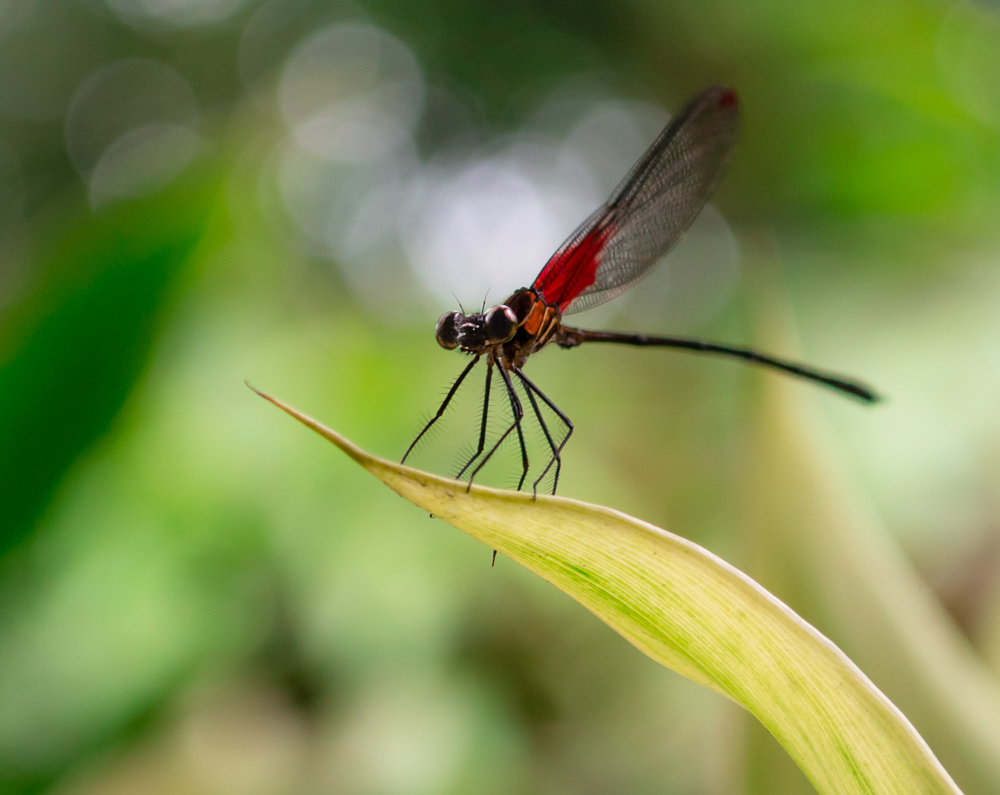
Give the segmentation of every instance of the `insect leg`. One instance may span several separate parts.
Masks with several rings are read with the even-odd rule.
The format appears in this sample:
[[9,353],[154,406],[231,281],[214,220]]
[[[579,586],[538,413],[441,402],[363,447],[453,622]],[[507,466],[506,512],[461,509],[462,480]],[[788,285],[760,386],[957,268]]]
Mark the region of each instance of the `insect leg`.
[[475,477],[513,430],[517,429],[521,445],[523,470],[519,488],[526,476],[528,469],[528,458],[521,428],[521,421],[523,417],[523,407],[504,368],[501,364],[498,369],[507,389],[514,415],[514,421],[500,437],[472,472],[469,483],[469,489]]
[[523,418],[523,409],[518,398],[515,390],[508,375],[501,366],[500,370],[506,385],[511,403],[511,407],[515,417],[515,422],[522,458],[522,474],[518,484],[517,490],[520,491],[527,476],[529,469],[529,462],[523,432],[521,421]]
[[482,453],[485,446],[485,439],[487,430],[488,410],[491,388],[492,371],[494,364],[493,359],[488,359],[482,417],[480,432],[477,450],[456,475],[456,479],[461,479],[464,473],[469,467]]
[[[572,434],[574,429],[573,423],[520,369],[516,369],[515,373],[523,383],[530,396],[532,392],[542,399],[566,427],[566,434],[558,445],[554,447],[553,456],[544,470],[534,484],[535,489],[547,473],[548,469],[555,463],[556,469],[552,493],[555,494],[561,467],[561,452]],[[543,431],[545,428],[544,422],[542,423]]]
[[474,359],[466,366],[449,390],[444,400],[435,415],[424,427],[407,449],[400,463],[405,463],[406,459],[420,440],[444,413],[447,407],[463,381],[479,360],[480,356],[476,355]]
[[[561,461],[557,447],[547,426],[531,388],[525,384],[524,386],[526,394],[552,453],[548,463],[543,471],[542,475],[533,483],[533,494],[537,496],[537,488],[541,480],[550,468],[554,460],[556,465],[556,470],[553,487],[553,495],[555,490],[561,468]],[[523,380],[523,375],[518,369],[514,372]]]

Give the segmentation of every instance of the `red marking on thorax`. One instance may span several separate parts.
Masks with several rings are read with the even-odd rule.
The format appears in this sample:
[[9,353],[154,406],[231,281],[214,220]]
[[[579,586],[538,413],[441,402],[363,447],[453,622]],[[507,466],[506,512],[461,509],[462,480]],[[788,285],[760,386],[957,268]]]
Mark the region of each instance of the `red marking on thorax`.
[[533,285],[547,304],[556,306],[563,312],[573,300],[594,283],[597,270],[601,263],[605,245],[616,229],[609,223],[596,227],[577,243],[557,253],[551,258],[537,278]]
[[725,108],[736,106],[738,102],[736,93],[732,90],[727,90],[721,94],[718,99],[718,106]]

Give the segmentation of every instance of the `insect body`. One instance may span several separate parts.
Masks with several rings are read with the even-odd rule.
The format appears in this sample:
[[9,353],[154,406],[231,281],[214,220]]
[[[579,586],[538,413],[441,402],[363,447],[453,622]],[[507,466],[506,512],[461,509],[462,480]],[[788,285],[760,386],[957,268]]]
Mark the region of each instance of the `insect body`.
[[[738,102],[734,91],[713,85],[699,93],[670,122],[602,206],[589,216],[549,260],[531,286],[517,290],[501,304],[481,313],[448,312],[439,319],[435,332],[438,343],[445,349],[458,349],[473,356],[447,394],[440,407],[406,451],[403,463],[421,438],[443,414],[462,382],[484,356],[486,360],[486,391],[477,450],[457,474],[460,479],[474,465],[470,482],[512,432],[517,434],[522,460],[521,489],[530,467],[522,428],[524,409],[511,379],[519,379],[552,453],[547,465],[534,483],[534,490],[554,465],[553,494],[559,481],[562,450],[574,430],[570,419],[522,372],[528,357],[552,342],[567,349],[589,342],[613,342],[641,346],[665,347],[733,357],[820,383],[872,404],[878,400],[876,392],[861,382],[745,348],[695,339],[579,329],[563,325],[563,315],[594,307],[623,293],[649,272],[687,231],[720,181],[728,163],[738,128]],[[494,368],[502,378],[514,420],[486,452],[486,434],[491,382]],[[552,434],[540,411],[539,401],[550,407],[564,427],[560,440]]]

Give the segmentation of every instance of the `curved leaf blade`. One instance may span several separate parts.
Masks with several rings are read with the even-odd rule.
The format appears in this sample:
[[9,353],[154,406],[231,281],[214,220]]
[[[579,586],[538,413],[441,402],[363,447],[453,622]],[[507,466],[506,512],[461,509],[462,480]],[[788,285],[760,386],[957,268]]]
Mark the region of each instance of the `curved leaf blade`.
[[324,437],[401,496],[532,570],[581,603],[654,660],[742,704],[775,736],[821,794],[846,795],[865,793],[956,793],[961,792],[907,719],[835,645],[746,575],[698,545],[611,509],[561,497],[537,496],[476,486],[430,474],[370,455],[334,431],[271,396],[257,393]]

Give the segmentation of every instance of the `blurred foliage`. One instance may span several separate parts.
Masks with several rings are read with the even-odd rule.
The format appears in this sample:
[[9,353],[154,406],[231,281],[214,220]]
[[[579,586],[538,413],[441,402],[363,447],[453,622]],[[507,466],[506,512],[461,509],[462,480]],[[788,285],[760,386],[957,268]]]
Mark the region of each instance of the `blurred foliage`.
[[84,222],[69,221],[51,255],[39,257],[37,287],[5,315],[2,333],[8,353],[0,371],[0,433],[6,453],[0,463],[0,496],[6,509],[0,549],[7,551],[24,537],[72,462],[94,438],[105,433],[144,366],[168,296],[204,231],[211,195],[205,187],[187,180],[166,194],[120,208]]
[[[1000,792],[987,770],[1000,658],[1000,510],[998,215],[1000,211],[1000,19],[993,4],[968,2],[610,2],[329,0],[34,0],[0,5],[0,540],[0,792],[678,792],[798,791],[779,749],[727,702],[664,672],[563,597],[485,550],[383,494],[318,441],[292,431],[242,386],[247,377],[387,456],[400,455],[460,363],[433,344],[432,323],[445,307],[413,260],[406,212],[368,227],[340,222],[358,207],[394,207],[393,185],[415,185],[458,163],[501,163],[534,146],[535,195],[582,201],[557,166],[592,109],[610,102],[656,116],[712,81],[737,87],[744,112],[742,138],[716,202],[739,248],[740,285],[703,301],[678,281],[662,292],[672,314],[646,318],[625,298],[595,313],[591,323],[751,341],[756,319],[793,307],[798,333],[759,334],[760,340],[871,381],[891,399],[870,413],[796,383],[785,386],[816,411],[761,400],[755,377],[729,363],[646,351],[552,351],[532,360],[532,377],[575,421],[560,492],[623,510],[697,541],[747,570],[839,642],[913,720],[967,794]],[[293,121],[285,65],[312,36],[347,22],[378,30],[392,63],[331,60],[309,90],[346,92],[335,114]],[[416,463],[449,474],[479,406],[473,385]],[[382,122],[338,146],[397,148],[364,168],[333,163],[326,138],[355,108]],[[129,57],[157,64],[147,75],[107,71]],[[746,288],[759,278],[786,297],[773,305]],[[493,299],[520,285],[498,274]],[[511,473],[499,461],[492,482],[507,484]]]

